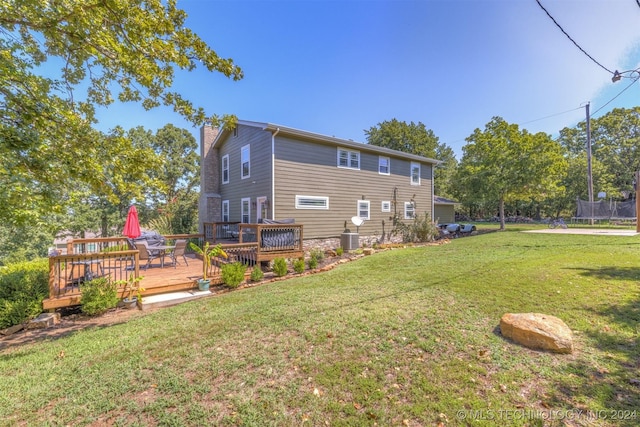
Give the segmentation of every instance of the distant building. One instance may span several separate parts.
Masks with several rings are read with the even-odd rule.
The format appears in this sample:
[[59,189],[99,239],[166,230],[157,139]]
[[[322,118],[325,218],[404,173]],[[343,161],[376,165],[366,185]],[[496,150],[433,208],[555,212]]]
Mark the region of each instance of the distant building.
[[434,196],[434,214],[433,218],[440,224],[451,223],[455,223],[455,206],[460,203],[443,197]]
[[[54,240],[52,249],[57,250],[59,254],[67,254],[67,243],[71,240],[80,238],[80,235],[75,235],[68,231],[63,231],[58,234]],[[87,231],[84,238],[91,239],[98,238],[102,236],[98,233]],[[89,252],[93,252],[97,251],[97,243],[87,243],[87,248],[85,249]]]

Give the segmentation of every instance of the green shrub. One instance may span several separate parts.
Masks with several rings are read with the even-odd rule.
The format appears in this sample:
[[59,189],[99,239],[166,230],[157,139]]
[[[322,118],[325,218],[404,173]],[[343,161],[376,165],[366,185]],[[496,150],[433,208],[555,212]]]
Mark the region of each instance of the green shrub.
[[0,330],[26,321],[39,315],[42,311],[42,301],[49,295],[48,282],[48,259],[39,259],[38,260],[15,263],[0,269]]
[[293,268],[296,273],[300,274],[304,272],[305,270],[305,264],[304,259],[300,258],[301,259],[296,259],[293,264]]
[[342,256],[344,252],[344,249],[342,247],[338,247],[336,250],[337,257],[338,256]]
[[286,261],[284,258],[275,258],[273,261],[273,269],[274,273],[277,277],[281,277],[286,275],[288,273],[288,269]]
[[116,307],[119,301],[117,290],[117,284],[104,277],[83,282],[80,286],[81,294],[81,309],[83,313],[93,316],[103,313],[112,308]]
[[262,270],[256,265],[253,269],[250,276],[251,280],[255,282],[260,281],[264,278],[264,274]]
[[317,268],[318,266],[318,259],[316,258],[313,255],[309,258],[308,263],[308,268],[312,270]]
[[106,248],[105,248],[100,252],[104,253],[107,253],[119,251],[124,251],[129,250],[129,246],[126,244],[122,244],[118,245],[110,246]]
[[397,221],[396,227],[393,233],[400,233],[402,236],[403,242],[407,243],[420,242],[429,242],[434,240],[439,234],[437,226],[430,218],[429,214],[426,213],[422,216],[417,216],[412,223],[406,224],[400,221]]
[[321,261],[324,259],[325,255],[324,251],[322,249],[318,248],[314,248],[310,250],[310,256],[311,258],[315,258],[317,261]]
[[239,262],[235,262],[233,263],[223,264],[221,268],[222,279],[225,284],[230,288],[236,288],[243,282],[245,278],[245,274],[247,267],[246,265]]

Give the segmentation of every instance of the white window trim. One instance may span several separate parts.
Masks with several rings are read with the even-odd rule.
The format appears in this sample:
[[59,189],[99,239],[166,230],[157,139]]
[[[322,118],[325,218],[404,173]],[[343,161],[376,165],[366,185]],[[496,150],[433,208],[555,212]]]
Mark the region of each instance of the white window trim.
[[[384,175],[390,175],[390,157],[384,156],[379,156],[378,169],[379,174]],[[383,159],[386,159],[387,172],[382,172],[381,169],[382,164],[381,163]]]
[[[241,157],[240,168],[241,168],[240,175],[241,173],[241,178],[244,179],[250,178],[251,165],[250,144],[247,144],[241,148]],[[243,155],[242,155],[246,148],[247,152],[248,161],[246,162],[248,165],[248,171],[247,175],[244,175],[244,170],[243,166],[244,164],[243,159]]]
[[391,202],[389,201],[382,201],[381,204],[381,212],[391,212]]
[[[413,202],[404,202],[404,219],[415,219],[416,215],[415,206]],[[410,206],[411,208],[412,213],[413,211],[413,216],[409,216],[408,214],[408,210],[406,209]]]
[[[221,211],[222,221],[225,222],[229,222],[230,218],[229,213],[230,215],[229,208],[229,200],[223,200],[222,203],[222,213]],[[227,218],[225,220],[225,213],[226,211],[226,216]]]
[[[250,223],[251,221],[251,199],[249,198],[242,198],[241,201],[241,223],[244,219],[245,215],[248,217],[248,221],[245,223]],[[247,205],[247,210],[246,212],[244,208],[245,206],[245,201]]]
[[[329,197],[323,196],[317,196],[295,195],[295,209],[305,209],[328,210],[329,208]],[[304,201],[305,199],[311,202],[310,204],[305,204]],[[312,202],[322,202],[323,204],[316,205]]]
[[[412,162],[411,161],[410,175],[411,185],[421,185],[421,167],[420,163]],[[414,168],[417,168],[418,172],[418,180],[416,183],[413,178],[413,174]]]
[[[230,181],[229,159],[229,155],[227,154],[222,157],[222,183],[227,185]],[[226,181],[225,178],[225,170],[226,172]],[[225,160],[226,162],[226,168],[225,165]]]
[[[368,200],[358,200],[357,205],[357,211],[356,216],[357,216],[362,219],[366,220],[370,220],[371,213],[370,206],[370,201]],[[361,205],[366,205],[367,216],[361,216]]]
[[[360,152],[356,150],[351,150],[344,148],[337,147],[337,167],[342,168],[349,169],[360,170],[360,166],[361,162],[360,157]],[[340,156],[341,152],[347,153],[347,165],[345,166],[340,164]],[[356,155],[357,157],[358,166],[354,168],[351,164],[351,159],[352,155]]]

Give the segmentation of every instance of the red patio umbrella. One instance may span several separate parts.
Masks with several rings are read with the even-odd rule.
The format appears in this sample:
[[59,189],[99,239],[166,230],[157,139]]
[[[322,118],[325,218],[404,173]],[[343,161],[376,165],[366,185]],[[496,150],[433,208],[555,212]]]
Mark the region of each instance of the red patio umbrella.
[[123,230],[123,235],[133,239],[139,237],[141,233],[139,222],[138,215],[135,205],[131,205],[128,212],[126,221]]

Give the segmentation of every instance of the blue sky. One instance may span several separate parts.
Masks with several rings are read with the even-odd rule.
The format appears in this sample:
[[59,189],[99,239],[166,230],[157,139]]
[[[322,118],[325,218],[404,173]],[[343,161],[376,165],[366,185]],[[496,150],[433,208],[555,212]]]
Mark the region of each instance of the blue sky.
[[[386,120],[422,122],[461,157],[466,137],[498,115],[533,132],[543,131],[555,136],[564,126],[573,126],[585,118],[584,104],[589,101],[596,118],[615,108],[640,105],[640,81],[612,101],[632,81],[628,79],[612,84],[611,75],[579,50],[555,25],[534,0],[434,0],[412,1],[366,0],[232,1],[184,0],[177,3],[189,15],[186,24],[223,57],[230,57],[243,69],[245,77],[237,83],[205,70],[177,73],[175,88],[211,114],[235,114],[242,120],[263,121],[357,141],[366,142],[364,130]],[[542,4],[571,37],[597,61],[610,70],[627,70],[640,68],[640,7],[635,0],[541,0]],[[107,130],[119,124],[126,129],[140,125],[155,131],[168,123],[191,130],[198,139],[199,131],[164,107],[146,112],[139,106],[116,104],[99,111],[100,129]]]

